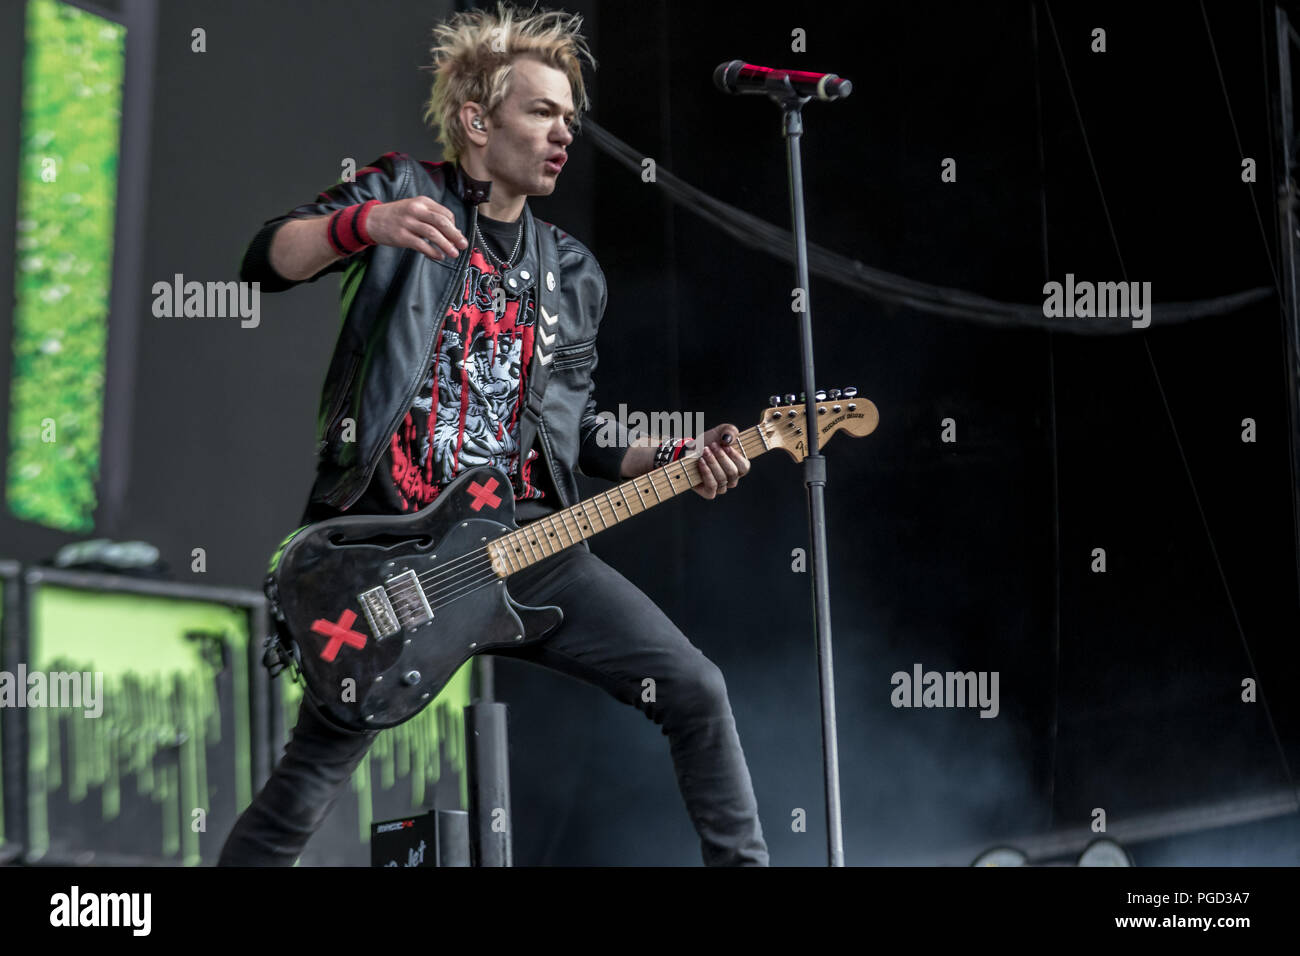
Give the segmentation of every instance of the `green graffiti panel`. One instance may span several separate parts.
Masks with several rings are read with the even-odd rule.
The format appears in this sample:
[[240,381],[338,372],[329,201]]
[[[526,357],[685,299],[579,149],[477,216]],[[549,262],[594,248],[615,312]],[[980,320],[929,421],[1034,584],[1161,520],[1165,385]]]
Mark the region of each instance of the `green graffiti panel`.
[[[233,750],[233,777],[224,767],[219,779],[230,780],[237,809],[245,808],[252,799],[248,667],[249,623],[247,609],[207,602],[94,591],[44,584],[32,591],[28,672],[102,672],[102,716],[88,717],[83,707],[28,707],[28,773],[29,852],[40,854],[49,849],[52,822],[49,807],[52,795],[60,790],[74,806],[96,797],[101,820],[117,820],[126,794],[150,799],[156,807],[154,831],[137,834],[138,855],[177,857],[187,865],[200,862],[200,835],[193,826],[195,808],[210,814],[215,780],[208,756],[219,743]],[[232,726],[223,726],[216,683],[225,666],[230,668]],[[211,639],[189,640],[186,633],[208,634]]]

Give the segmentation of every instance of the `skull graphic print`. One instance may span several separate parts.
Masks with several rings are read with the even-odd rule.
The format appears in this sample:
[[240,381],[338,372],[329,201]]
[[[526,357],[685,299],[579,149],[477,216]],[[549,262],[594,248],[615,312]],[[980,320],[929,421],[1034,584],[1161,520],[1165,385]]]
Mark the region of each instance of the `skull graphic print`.
[[515,499],[540,498],[544,494],[529,481],[534,450],[520,468],[517,426],[534,345],[536,302],[532,285],[511,291],[500,285],[497,272],[478,247],[473,247],[464,285],[454,294],[438,336],[433,363],[408,413],[391,439],[383,464],[391,480],[392,503],[401,511],[419,509],[435,499],[440,489],[466,468],[490,463],[512,477]]

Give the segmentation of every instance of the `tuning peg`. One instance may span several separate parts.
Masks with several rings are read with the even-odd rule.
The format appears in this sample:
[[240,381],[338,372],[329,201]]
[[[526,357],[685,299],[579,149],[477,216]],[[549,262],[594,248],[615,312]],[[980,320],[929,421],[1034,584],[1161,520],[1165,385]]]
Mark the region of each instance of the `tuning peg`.
[[788,393],[784,396],[785,400],[785,404],[794,404],[796,396],[792,393]]
[[769,401],[770,406],[775,407],[781,405],[781,396],[779,394],[770,396]]
[[856,387],[850,386],[843,389],[842,396],[845,398],[854,398],[858,393]]
[[827,392],[824,390],[817,390],[815,396],[817,401],[825,401],[827,397]]
[[833,388],[827,391],[828,398],[832,401],[838,400],[841,395],[841,390],[837,388]]

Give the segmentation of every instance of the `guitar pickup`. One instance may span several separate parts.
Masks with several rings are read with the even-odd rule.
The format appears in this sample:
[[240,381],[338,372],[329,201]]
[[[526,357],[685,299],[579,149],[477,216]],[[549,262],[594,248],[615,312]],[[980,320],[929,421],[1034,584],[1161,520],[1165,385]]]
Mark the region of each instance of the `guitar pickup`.
[[385,586],[394,613],[401,627],[412,628],[428,622],[434,617],[422,586],[414,570],[410,570],[387,580]]
[[377,639],[383,639],[399,632],[402,628],[384,586],[378,586],[362,593],[357,597],[373,633]]

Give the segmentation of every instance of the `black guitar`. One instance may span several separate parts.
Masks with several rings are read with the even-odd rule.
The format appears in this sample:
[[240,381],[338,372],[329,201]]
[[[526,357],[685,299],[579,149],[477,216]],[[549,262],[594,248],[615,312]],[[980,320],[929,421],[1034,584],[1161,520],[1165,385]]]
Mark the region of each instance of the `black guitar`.
[[[284,540],[272,561],[265,587],[278,633],[268,640],[268,661],[295,665],[309,694],[332,723],[356,731],[399,725],[428,705],[466,660],[478,653],[540,640],[561,624],[564,613],[556,606],[532,607],[514,602],[505,585],[509,575],[702,483],[696,458],[686,458],[657,469],[520,528],[515,524],[513,494],[507,476],[494,466],[472,467],[444,488],[434,502],[416,513],[400,516],[344,516],[306,526]],[[805,405],[787,404],[767,409],[758,425],[740,434],[741,448],[750,459],[779,447],[798,461],[807,456]],[[840,430],[864,437],[878,426],[878,412],[874,404],[846,388],[844,396],[817,402],[818,447]]]

